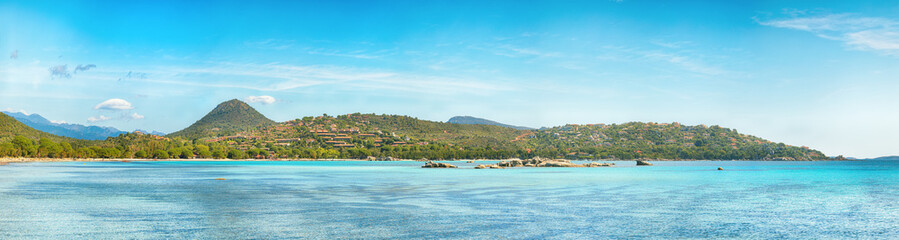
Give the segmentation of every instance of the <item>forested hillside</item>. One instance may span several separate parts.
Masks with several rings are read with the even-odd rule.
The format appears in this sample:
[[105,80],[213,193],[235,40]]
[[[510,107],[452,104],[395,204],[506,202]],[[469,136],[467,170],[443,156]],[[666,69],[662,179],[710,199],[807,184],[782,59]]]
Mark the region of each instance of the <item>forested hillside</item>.
[[204,117],[186,129],[164,136],[134,133],[125,134],[102,141],[80,142],[36,131],[4,115],[0,118],[3,130],[0,134],[0,142],[6,150],[0,152],[0,156],[50,157],[46,152],[36,153],[25,150],[25,139],[38,146],[67,143],[70,149],[52,156],[122,158],[340,158],[393,157],[412,159],[426,158],[430,159],[521,158],[539,157],[577,159],[638,159],[643,158],[664,159],[789,160],[814,160],[826,158],[821,152],[804,147],[791,146],[740,133],[734,130],[717,126],[689,126],[676,123],[644,123],[568,125],[536,130],[519,130],[501,126],[478,124],[457,124],[422,120],[407,116],[364,114],[359,113],[336,116],[305,117],[280,123],[273,122],[248,105],[238,100],[232,100],[219,105]]

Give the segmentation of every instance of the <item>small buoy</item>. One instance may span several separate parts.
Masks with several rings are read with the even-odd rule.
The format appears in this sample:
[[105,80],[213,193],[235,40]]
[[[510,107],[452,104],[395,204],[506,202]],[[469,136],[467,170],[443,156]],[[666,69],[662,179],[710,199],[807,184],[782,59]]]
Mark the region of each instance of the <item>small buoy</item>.
[[725,170],[721,167],[718,167],[717,170]]
[[228,180],[224,178],[215,178],[217,179],[213,179],[216,180]]

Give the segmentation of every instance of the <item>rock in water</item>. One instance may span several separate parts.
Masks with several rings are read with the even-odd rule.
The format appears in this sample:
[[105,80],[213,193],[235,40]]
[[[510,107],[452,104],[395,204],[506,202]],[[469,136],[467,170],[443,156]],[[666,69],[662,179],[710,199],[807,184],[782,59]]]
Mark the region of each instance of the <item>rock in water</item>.
[[445,163],[441,163],[430,161],[429,161],[424,165],[423,164],[422,168],[457,168],[456,166],[449,164]]
[[725,170],[721,167],[718,167],[717,170]]
[[486,167],[486,166],[482,164],[481,165],[477,165],[477,166],[473,168],[477,169],[485,169]]
[[651,166],[654,165],[646,161],[641,160],[637,160],[636,163],[637,166]]
[[614,165],[614,163],[602,163],[590,162],[592,163],[587,163],[583,164],[583,166],[588,167],[610,167]]

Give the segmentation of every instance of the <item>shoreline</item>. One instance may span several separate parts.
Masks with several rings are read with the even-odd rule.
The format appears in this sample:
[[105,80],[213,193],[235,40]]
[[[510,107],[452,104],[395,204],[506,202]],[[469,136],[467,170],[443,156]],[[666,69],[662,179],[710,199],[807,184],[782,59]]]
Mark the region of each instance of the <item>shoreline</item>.
[[[25,158],[0,158],[0,163],[17,163],[40,162],[192,162],[196,161],[203,162],[228,162],[265,161],[282,161],[286,162],[299,161],[363,161],[367,162],[372,160],[362,159],[219,159],[205,158],[183,159],[148,159],[126,158]],[[583,160],[570,160],[574,161],[608,162],[613,161],[637,161],[639,160],[653,162],[694,161],[748,161],[793,162],[835,161],[863,161],[865,160],[853,159],[837,160],[833,159],[815,160],[723,160],[707,159],[703,160],[693,159],[680,159],[676,160],[672,159],[585,159]],[[472,161],[476,162],[483,161],[506,161],[511,159],[468,159],[446,160],[425,160],[403,159],[390,160],[393,161],[406,161],[425,162],[429,161],[462,162]],[[380,161],[371,161],[375,163]]]

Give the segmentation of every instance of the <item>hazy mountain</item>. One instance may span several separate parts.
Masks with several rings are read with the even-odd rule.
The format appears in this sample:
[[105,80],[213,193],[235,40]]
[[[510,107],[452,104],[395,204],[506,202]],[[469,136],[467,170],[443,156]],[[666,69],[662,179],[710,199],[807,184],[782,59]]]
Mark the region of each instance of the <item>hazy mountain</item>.
[[27,115],[23,113],[15,112],[4,112],[5,114],[34,129],[56,135],[61,136],[89,140],[103,140],[109,137],[113,137],[126,132],[112,127],[88,126],[78,124],[58,123],[54,123],[50,121],[38,114],[33,114]]
[[518,126],[509,125],[485,119],[468,116],[456,116],[449,119],[446,123],[463,124],[476,124],[491,125],[511,128],[519,130],[532,130],[533,128]]
[[152,130],[148,130],[136,129],[135,132],[140,132],[146,134],[150,134],[160,136],[165,136],[166,134],[167,133]]
[[169,137],[182,137],[190,139],[194,139],[204,137],[229,135],[240,131],[244,131],[256,128],[260,126],[274,124],[275,122],[269,119],[244,102],[236,99],[234,99],[220,104],[205,116],[185,129],[166,135]]
[[872,159],[870,160],[899,160],[899,156],[882,156],[884,157],[880,157]]

